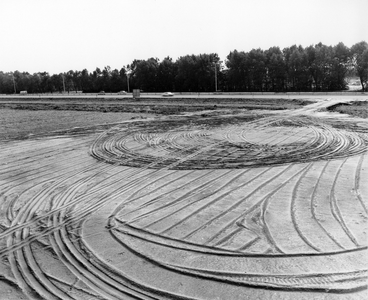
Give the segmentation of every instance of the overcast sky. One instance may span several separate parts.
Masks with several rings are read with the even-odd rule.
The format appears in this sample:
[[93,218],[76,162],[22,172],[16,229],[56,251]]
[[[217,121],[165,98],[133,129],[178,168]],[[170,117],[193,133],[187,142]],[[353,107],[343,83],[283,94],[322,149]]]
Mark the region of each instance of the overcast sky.
[[109,67],[119,69],[137,59],[147,59],[154,56],[161,60],[167,56],[175,59],[188,54],[217,53],[223,61],[229,53],[235,49],[239,51],[249,51],[254,48],[268,49],[273,46],[278,46],[282,49],[296,44],[305,47],[319,43],[333,46],[340,42],[349,47],[363,40],[368,41],[368,0],[129,0],[0,0],[0,71],[8,72],[18,70],[32,73],[45,71],[53,74],[86,68],[91,72],[97,68]]

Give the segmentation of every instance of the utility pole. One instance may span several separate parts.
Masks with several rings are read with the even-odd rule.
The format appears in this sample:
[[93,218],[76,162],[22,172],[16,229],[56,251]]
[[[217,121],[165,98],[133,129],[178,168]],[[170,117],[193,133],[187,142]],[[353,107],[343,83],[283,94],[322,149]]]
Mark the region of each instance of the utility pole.
[[217,86],[217,64],[221,64],[223,62],[221,61],[216,62],[218,63],[214,62],[215,74],[215,91],[216,93],[218,89]]
[[65,85],[64,74],[62,74],[63,83],[63,87],[64,93],[65,95]]
[[129,78],[132,71],[131,70],[127,70],[126,72],[127,80],[127,92],[129,93],[130,92],[129,85]]
[[129,74],[127,74],[127,92],[129,93],[130,92],[129,87]]
[[16,87],[14,75],[12,72],[12,77],[14,88],[14,94],[16,94]]
[[215,92],[217,92],[217,65],[215,62]]

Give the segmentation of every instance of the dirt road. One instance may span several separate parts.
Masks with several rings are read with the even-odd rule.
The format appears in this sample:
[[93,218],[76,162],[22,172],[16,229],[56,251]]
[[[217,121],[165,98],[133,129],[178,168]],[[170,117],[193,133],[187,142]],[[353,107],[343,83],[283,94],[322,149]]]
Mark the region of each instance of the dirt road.
[[296,110],[243,112],[237,115],[221,114],[202,116],[196,114],[150,120],[133,120],[114,124],[105,131],[71,136],[63,135],[3,143],[0,155],[0,299],[179,299],[367,299],[367,260],[368,150],[368,120],[322,111],[326,107],[348,99],[335,98],[323,100]]

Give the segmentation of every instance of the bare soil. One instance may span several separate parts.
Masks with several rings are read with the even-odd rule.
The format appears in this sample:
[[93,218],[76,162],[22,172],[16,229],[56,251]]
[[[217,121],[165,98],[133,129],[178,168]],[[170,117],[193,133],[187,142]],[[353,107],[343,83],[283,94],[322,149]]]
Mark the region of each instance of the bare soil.
[[[368,119],[333,113],[325,109],[339,103],[335,98],[283,110],[248,109],[233,102],[208,102],[197,110],[178,115],[137,114],[44,110],[37,111],[0,109],[8,128],[2,132],[0,159],[0,299],[287,299],[367,299],[367,283],[368,185]],[[158,111],[164,111],[167,106],[154,103]]]

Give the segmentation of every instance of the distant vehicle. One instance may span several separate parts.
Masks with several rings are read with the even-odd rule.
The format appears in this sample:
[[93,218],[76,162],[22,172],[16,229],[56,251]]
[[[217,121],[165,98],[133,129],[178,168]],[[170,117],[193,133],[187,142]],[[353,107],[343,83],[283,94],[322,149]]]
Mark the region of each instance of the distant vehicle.
[[27,91],[20,91],[20,95],[26,95],[27,93]]
[[128,93],[125,91],[121,91],[116,94],[120,95],[125,95]]
[[170,97],[174,96],[174,94],[170,92],[166,92],[161,95],[164,97]]
[[100,95],[105,95],[105,92],[103,91],[101,91],[97,94]]

